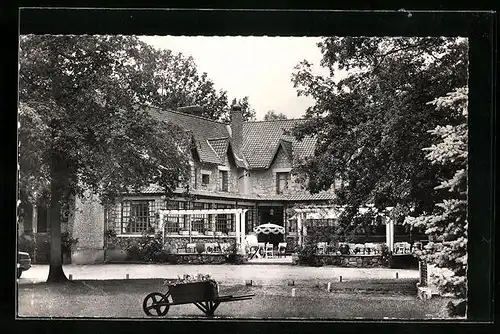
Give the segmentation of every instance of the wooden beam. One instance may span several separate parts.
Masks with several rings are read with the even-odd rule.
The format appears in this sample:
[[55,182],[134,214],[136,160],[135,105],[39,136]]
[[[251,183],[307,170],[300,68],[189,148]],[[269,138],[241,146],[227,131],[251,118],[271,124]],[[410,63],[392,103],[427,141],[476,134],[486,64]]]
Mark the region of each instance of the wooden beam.
[[158,210],[161,212],[165,215],[190,215],[211,214],[240,214],[244,213],[249,210],[247,209],[201,209],[197,210],[193,209],[188,209],[190,210]]

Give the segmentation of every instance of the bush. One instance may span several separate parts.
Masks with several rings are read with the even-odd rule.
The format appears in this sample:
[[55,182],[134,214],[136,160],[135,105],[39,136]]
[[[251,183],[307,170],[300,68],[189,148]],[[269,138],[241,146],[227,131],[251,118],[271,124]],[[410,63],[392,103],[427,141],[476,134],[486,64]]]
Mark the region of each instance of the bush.
[[246,262],[247,260],[244,254],[241,254],[239,250],[236,246],[236,244],[232,244],[227,248],[225,252],[226,256],[226,261],[227,263],[236,264],[242,264]]
[[168,259],[170,254],[165,250],[160,250],[162,251],[156,252],[155,251],[154,256],[153,258],[154,262],[159,263],[163,263],[167,262]]
[[163,249],[163,240],[162,235],[159,231],[154,237],[150,237],[148,234],[144,234],[141,238],[138,243],[138,260],[142,261],[151,262],[155,262],[155,253],[160,253]]
[[382,244],[381,247],[381,264],[385,266],[390,266],[390,265],[392,262],[392,255],[387,245],[386,244]]
[[68,232],[64,232],[62,233],[61,234],[61,247],[62,253],[71,254],[71,251],[72,247],[78,243],[78,238],[72,238]]
[[200,242],[199,242],[197,243],[196,244],[196,250],[198,254],[203,254],[201,253],[205,252],[205,244]]
[[298,255],[299,259],[299,264],[304,264],[312,266],[322,266],[322,263],[316,254],[317,252],[317,248],[316,244],[306,243],[303,248],[299,251]]

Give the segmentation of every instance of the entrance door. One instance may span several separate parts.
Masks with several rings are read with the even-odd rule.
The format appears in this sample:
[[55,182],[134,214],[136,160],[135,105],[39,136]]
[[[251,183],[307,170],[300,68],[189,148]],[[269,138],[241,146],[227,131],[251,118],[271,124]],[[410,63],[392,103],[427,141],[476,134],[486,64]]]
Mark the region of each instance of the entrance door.
[[284,226],[283,215],[283,207],[271,206],[268,207],[260,206],[259,207],[260,224],[272,223],[277,225]]

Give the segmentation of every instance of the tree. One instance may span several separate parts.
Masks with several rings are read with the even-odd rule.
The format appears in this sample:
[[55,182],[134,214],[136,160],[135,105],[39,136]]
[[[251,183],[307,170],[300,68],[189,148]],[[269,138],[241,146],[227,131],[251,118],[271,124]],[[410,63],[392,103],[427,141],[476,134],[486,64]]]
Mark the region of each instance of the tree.
[[213,119],[218,120],[229,116],[228,100],[226,91],[222,90],[216,91],[213,81],[209,79],[206,72],[199,74],[195,62],[191,56],[186,57],[181,53],[174,54],[171,50],[154,50],[153,54],[154,60],[152,63],[154,68],[153,83],[155,88],[152,92],[151,101],[153,105],[162,109],[168,109],[175,110],[180,107],[195,105],[202,106],[204,110],[202,116]]
[[[330,70],[330,76],[314,75],[310,62],[304,61],[298,65],[292,79],[299,95],[312,96],[315,100],[315,105],[306,111],[306,121],[295,128],[293,133],[299,139],[307,135],[316,135],[317,141],[314,156],[300,165],[296,172],[307,175],[309,191],[316,192],[328,189],[340,179],[342,187],[337,191],[339,203],[352,206],[346,213],[355,213],[358,206],[372,203],[379,208],[394,206],[401,219],[411,212],[415,215],[431,210],[439,197],[435,187],[439,182],[439,178],[446,170],[428,162],[422,149],[431,146],[436,139],[427,131],[454,122],[450,115],[436,112],[433,106],[426,103],[458,87],[465,87],[467,79],[467,40],[457,38],[397,38],[334,37],[324,39],[319,45],[323,54],[322,65]],[[336,69],[347,70],[347,77],[336,80]]]
[[428,132],[432,135],[439,138],[439,142],[423,149],[427,153],[426,158],[433,164],[448,171],[441,179],[440,184],[435,188],[440,192],[441,200],[435,204],[431,212],[414,217],[407,217],[406,222],[412,225],[425,228],[427,234],[432,235],[432,240],[419,255],[426,261],[440,268],[445,268],[452,271],[452,276],[441,275],[437,281],[439,289],[444,293],[451,293],[460,299],[466,299],[467,287],[466,282],[467,260],[467,160],[468,153],[467,148],[467,90],[464,86],[456,89],[444,96],[435,99],[428,104],[436,108],[436,112],[446,113],[455,119],[454,123],[444,126],[440,125]]
[[264,116],[264,121],[281,120],[286,120],[287,118],[287,116],[285,114],[281,113],[277,113],[273,110],[269,110]]
[[74,196],[89,192],[99,195],[104,203],[110,202],[119,194],[132,190],[136,191],[152,183],[162,186],[168,194],[182,181],[188,177],[188,161],[189,139],[182,130],[172,124],[159,122],[152,118],[146,108],[141,108],[150,100],[154,90],[154,50],[133,37],[115,36],[41,36],[21,36],[20,44],[19,101],[20,143],[19,154],[20,176],[19,184],[24,192],[36,195],[41,190],[49,190],[51,244],[48,283],[66,280],[61,261],[61,241],[60,208]]
[[[245,97],[241,99],[238,99],[234,98],[231,103],[229,109],[230,110],[233,106],[238,105],[241,107],[242,115],[242,120],[245,121],[251,121],[255,120],[255,116],[256,114],[254,109],[250,105],[248,96]],[[230,121],[230,117],[229,112],[226,112],[222,119],[224,121]]]

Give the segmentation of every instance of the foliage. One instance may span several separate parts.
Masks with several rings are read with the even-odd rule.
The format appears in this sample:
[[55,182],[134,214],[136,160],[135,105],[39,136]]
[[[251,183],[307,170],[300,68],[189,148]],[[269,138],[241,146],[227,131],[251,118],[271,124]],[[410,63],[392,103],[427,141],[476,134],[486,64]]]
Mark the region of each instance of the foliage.
[[269,110],[264,116],[264,121],[281,120],[286,120],[287,118],[287,116],[285,114],[281,113],[277,113],[273,110]]
[[61,234],[61,241],[62,253],[65,253],[70,254],[71,252],[72,247],[78,243],[78,238],[74,238],[68,233],[70,232],[65,232]]
[[[241,108],[242,114],[242,120],[245,121],[254,121],[255,119],[255,115],[256,115],[255,111],[251,106],[249,102],[248,96],[245,97],[241,99],[233,99],[231,103],[230,108],[238,104]],[[226,112],[226,116],[223,116],[222,119],[224,121],[228,121],[230,120],[227,113]]]
[[[186,152],[189,148],[189,139],[181,129],[169,123],[160,123],[152,117],[144,106],[150,102],[154,89],[154,50],[133,37],[121,36],[64,36],[30,35],[20,37],[19,102],[20,141],[19,158],[21,191],[36,196],[43,190],[50,192],[51,211],[58,217],[61,205],[68,202],[72,196],[89,192],[99,195],[103,202],[110,202],[119,194],[138,190],[152,183],[160,185],[168,193],[177,187],[179,182],[187,179],[189,167]],[[53,258],[60,258],[60,222],[53,219],[51,226]],[[48,280],[58,281],[64,279],[62,267],[54,261],[51,265]]]
[[419,254],[423,259],[439,268],[447,268],[453,272],[452,277],[443,275],[436,281],[442,293],[451,293],[459,298],[466,298],[467,288],[466,282],[467,264],[467,226],[467,154],[467,88],[460,87],[428,103],[436,108],[436,112],[450,115],[456,120],[452,124],[436,127],[428,132],[439,138],[439,142],[423,150],[427,152],[426,157],[432,164],[442,168],[445,172],[441,173],[440,184],[435,187],[440,195],[440,199],[429,212],[413,217],[407,217],[406,222],[414,226],[422,226],[433,238]]
[[198,254],[202,254],[206,249],[205,248],[205,243],[199,242],[197,243],[196,244],[196,250]]
[[161,232],[157,232],[152,238],[148,233],[144,233],[138,242],[137,247],[138,257],[137,259],[141,261],[152,262],[156,262],[158,256],[163,258],[163,237]]
[[228,104],[227,93],[222,90],[216,90],[213,81],[209,78],[206,72],[200,74],[194,61],[191,56],[186,57],[181,53],[175,53],[170,50],[159,50],[149,49],[148,54],[150,60],[146,62],[152,74],[152,87],[148,88],[151,93],[151,101],[154,106],[164,109],[176,110],[176,108],[193,105],[199,105],[203,107],[203,112],[202,116],[214,119],[218,119],[222,118],[224,114],[228,114]]
[[226,257],[226,261],[227,263],[236,264],[243,264],[247,261],[246,257],[242,254],[241,254],[239,249],[236,247],[236,243],[232,243],[224,252]]
[[[422,148],[431,146],[435,139],[427,130],[453,123],[453,117],[436,111],[427,102],[445,94],[455,88],[465,86],[467,78],[467,40],[458,38],[406,38],[330,37],[319,43],[323,56],[321,65],[329,69],[330,76],[315,75],[312,71],[312,65],[305,61],[298,65],[292,79],[299,95],[312,96],[315,100],[315,105],[307,110],[305,122],[294,129],[293,133],[299,139],[307,135],[315,135],[317,139],[315,154],[296,169],[307,176],[309,191],[316,192],[329,189],[337,183],[337,203],[352,206],[354,211],[360,206],[371,203],[379,208],[393,206],[404,216],[411,209],[416,215],[433,207],[437,194],[434,188],[438,183],[442,168],[429,163]],[[345,77],[337,78],[337,69],[347,71]]]

